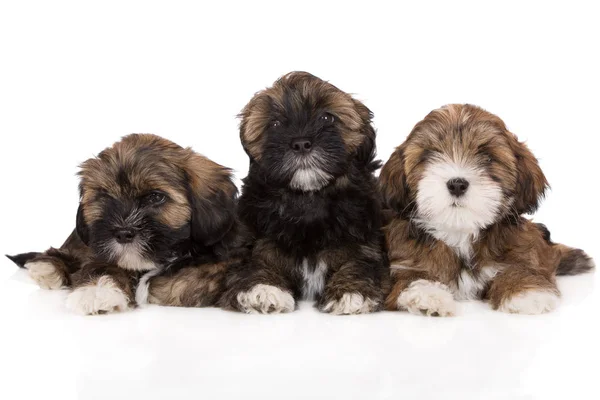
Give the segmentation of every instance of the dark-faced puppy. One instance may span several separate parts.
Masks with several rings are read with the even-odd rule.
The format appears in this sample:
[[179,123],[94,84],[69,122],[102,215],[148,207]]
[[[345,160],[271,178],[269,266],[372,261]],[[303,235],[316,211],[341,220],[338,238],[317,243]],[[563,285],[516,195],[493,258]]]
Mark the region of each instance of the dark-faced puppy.
[[[80,174],[80,204],[77,214],[76,229],[60,249],[51,249],[42,254],[32,253],[13,257],[14,261],[27,269],[31,277],[43,288],[54,289],[69,287],[74,288],[67,300],[68,307],[82,314],[93,314],[125,309],[135,304],[148,301],[162,304],[195,306],[215,304],[221,291],[227,242],[235,222],[235,199],[237,190],[231,179],[230,171],[187,148],[183,148],[165,139],[149,134],[131,134],[82,164]],[[156,277],[149,294],[148,280],[156,275],[162,275]],[[182,274],[186,275],[186,285],[182,285],[178,276]],[[189,292],[188,286],[193,286],[193,293]]]
[[297,301],[303,299],[316,300],[321,311],[337,314],[367,313],[379,309],[383,300],[382,286],[387,275],[385,255],[382,250],[381,213],[373,172],[379,165],[375,160],[375,132],[371,124],[372,114],[364,105],[332,85],[308,73],[292,72],[277,80],[272,87],[257,93],[241,113],[240,135],[244,147],[250,158],[250,170],[244,184],[239,203],[239,216],[254,238],[251,256],[244,265],[229,275],[227,290],[222,303],[224,307],[247,312],[275,313],[293,311]]
[[478,107],[470,105],[449,105],[433,111],[415,126],[405,142],[397,148],[382,170],[379,180],[381,192],[388,207],[394,211],[394,219],[384,228],[394,285],[386,301],[388,310],[404,309],[414,313],[432,315],[451,315],[455,313],[455,300],[488,298],[494,309],[512,313],[537,314],[549,311],[557,306],[559,295],[554,275],[580,273],[593,268],[593,262],[583,251],[552,243],[548,232],[543,225],[535,224],[521,216],[535,211],[548,185],[536,159],[526,146],[511,133],[500,118]]

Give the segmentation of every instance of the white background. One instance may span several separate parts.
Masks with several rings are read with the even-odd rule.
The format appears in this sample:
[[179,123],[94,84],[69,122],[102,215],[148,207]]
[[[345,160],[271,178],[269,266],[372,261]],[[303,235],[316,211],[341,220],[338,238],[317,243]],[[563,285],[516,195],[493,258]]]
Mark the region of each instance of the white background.
[[[4,1],[0,6],[0,95],[1,253],[15,253],[59,246],[73,228],[77,203],[77,165],[130,132],[150,132],[165,136],[236,170],[239,179],[247,173],[247,158],[239,143],[236,115],[255,92],[271,84],[279,76],[294,69],[308,71],[359,97],[374,111],[380,157],[385,160],[415,124],[432,109],[451,102],[471,102],[502,116],[511,130],[529,143],[553,187],[536,218],[551,227],[553,238],[598,255],[598,114],[600,109],[599,14],[592,2],[410,2],[404,5],[372,1],[210,2],[53,2]],[[448,319],[429,319],[396,312],[354,317],[323,316],[306,304],[293,314],[281,316],[248,316],[211,309],[173,309],[153,307],[118,315],[85,318],[69,314],[63,307],[64,293],[42,291],[7,260],[0,261],[0,398],[121,399],[231,398],[290,399],[439,399],[599,399],[597,360],[600,356],[597,275],[560,279],[564,303],[556,313],[535,318],[495,313],[484,303],[464,303],[459,317]]]

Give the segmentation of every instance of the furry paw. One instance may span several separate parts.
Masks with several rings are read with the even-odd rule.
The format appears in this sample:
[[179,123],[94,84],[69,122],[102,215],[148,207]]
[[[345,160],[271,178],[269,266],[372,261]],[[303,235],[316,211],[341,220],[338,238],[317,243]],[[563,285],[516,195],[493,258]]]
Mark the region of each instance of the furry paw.
[[452,294],[447,286],[439,282],[435,282],[421,279],[411,283],[409,287],[400,294],[397,301],[397,305],[399,309],[405,309],[411,313],[419,315],[436,316],[452,316],[456,314],[457,306]]
[[553,311],[558,305],[559,301],[559,297],[555,292],[544,290],[529,290],[517,294],[503,301],[500,305],[498,309],[503,312],[512,313],[531,315],[535,315]]
[[377,310],[379,303],[376,301],[365,297],[359,293],[344,293],[341,298],[327,302],[321,309],[323,312],[327,312],[336,315],[363,314],[373,312]]
[[260,284],[253,286],[248,292],[242,292],[237,295],[237,300],[242,311],[248,313],[284,313],[294,311],[295,307],[295,303],[294,299],[290,293],[272,285]]
[[96,283],[77,288],[67,297],[66,305],[68,309],[82,315],[87,315],[102,314],[117,311],[123,311],[129,308],[129,299],[110,277],[103,276],[98,279]]
[[29,275],[41,288],[46,289],[57,290],[65,287],[66,282],[64,282],[62,274],[59,271],[50,261],[32,261],[26,263],[24,267],[27,269]]

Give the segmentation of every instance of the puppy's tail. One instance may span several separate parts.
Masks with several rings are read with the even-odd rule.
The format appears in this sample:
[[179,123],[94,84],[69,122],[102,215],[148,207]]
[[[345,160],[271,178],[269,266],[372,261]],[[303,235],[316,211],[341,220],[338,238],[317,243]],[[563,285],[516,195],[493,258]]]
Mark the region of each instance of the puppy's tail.
[[543,224],[538,223],[537,226],[541,232],[544,239],[560,253],[560,261],[555,275],[563,276],[568,275],[576,275],[592,271],[595,267],[594,260],[581,249],[572,248],[565,245],[552,242],[551,239],[550,232],[547,227]]
[[41,255],[42,255],[42,253],[36,252],[30,252],[28,253],[24,253],[12,256],[10,255],[6,255],[7,259],[8,258],[21,268],[24,268],[26,263],[31,260]]
[[561,257],[559,265],[556,272],[557,275],[576,275],[592,271],[595,267],[594,260],[583,251],[584,250],[572,248],[562,244],[555,244],[554,246],[559,250]]

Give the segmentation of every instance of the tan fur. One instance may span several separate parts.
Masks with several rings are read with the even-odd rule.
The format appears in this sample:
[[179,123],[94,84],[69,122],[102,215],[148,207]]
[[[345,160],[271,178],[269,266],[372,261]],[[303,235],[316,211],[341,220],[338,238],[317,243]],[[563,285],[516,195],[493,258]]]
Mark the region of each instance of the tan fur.
[[[81,166],[80,181],[84,218],[87,224],[91,224],[102,216],[103,202],[97,198],[99,194],[104,193],[116,198],[123,196],[122,191],[126,190],[135,197],[141,196],[151,190],[160,190],[169,195],[171,202],[164,207],[159,220],[172,228],[179,228],[189,221],[191,212],[185,186],[172,184],[178,181],[187,181],[193,190],[201,197],[206,197],[220,191],[230,194],[236,190],[229,180],[230,170],[196,153],[190,148],[183,148],[168,140],[152,134],[133,134],[125,137],[119,142],[101,152],[98,157],[87,160]],[[124,185],[118,180],[124,172],[129,183]],[[144,153],[143,149],[151,149],[152,153]]]
[[152,278],[149,290],[149,303],[185,307],[201,307],[215,304],[223,288],[224,282],[224,274],[227,267],[226,263],[217,263],[215,264],[208,264],[183,268],[172,275]]
[[424,166],[423,159],[433,153],[443,154],[481,162],[481,150],[484,149],[495,161],[489,165],[489,171],[513,196],[505,199],[505,208],[513,207],[516,214],[533,212],[537,207],[539,200],[545,193],[548,183],[535,157],[523,143],[519,141],[515,135],[507,130],[506,126],[500,118],[476,106],[452,104],[433,111],[415,126],[405,142],[395,150],[390,159],[383,167],[379,179],[380,189],[388,206],[401,209],[410,207],[414,201],[415,188],[422,177]]
[[[544,240],[536,226],[530,221],[522,219],[519,225],[496,224],[487,230],[481,241],[475,244],[470,272],[476,277],[481,273],[482,268],[493,265],[500,270],[487,291],[483,289],[481,298],[489,298],[493,307],[497,308],[502,301],[517,293],[534,288],[542,288],[558,293],[555,283],[554,275],[560,259],[560,249],[550,245]],[[386,242],[388,243],[390,264],[406,266],[407,269],[396,270],[392,267],[393,288],[386,300],[386,308],[390,310],[396,309],[396,300],[401,292],[415,280],[424,279],[441,282],[452,288],[457,288],[463,264],[454,251],[444,243],[430,238],[422,242],[410,232],[413,228],[409,222],[397,217],[385,227]]]
[[242,144],[251,157],[260,160],[263,146],[265,128],[270,121],[272,108],[284,108],[284,102],[286,98],[286,88],[299,88],[294,99],[294,106],[300,111],[305,104],[321,104],[342,123],[344,128],[342,136],[349,153],[355,150],[365,141],[365,136],[369,136],[374,140],[374,132],[363,129],[370,119],[370,112],[366,106],[352,98],[350,94],[343,92],[331,84],[305,72],[291,72],[278,79],[271,87],[257,93],[240,113],[242,120],[240,127],[240,133]]
[[[576,250],[552,243],[541,228],[520,215],[535,210],[548,185],[535,157],[507,128],[500,118],[478,107],[469,105],[449,105],[432,112],[416,125],[404,143],[397,148],[383,168],[378,182],[385,204],[390,210],[388,224],[384,229],[388,250],[393,286],[386,300],[386,309],[396,310],[398,297],[411,283],[421,279],[444,283],[458,296],[461,285],[465,286],[465,280],[478,283],[472,285],[476,297],[489,299],[493,309],[498,309],[503,303],[516,296],[531,290],[559,294],[554,277],[560,262],[568,254],[574,259],[581,255]],[[455,159],[463,159],[480,166],[498,183],[503,193],[502,205],[495,223],[480,232],[472,244],[472,256],[468,259],[462,259],[453,248],[423,231],[412,220],[416,214],[416,194],[427,160],[435,154]],[[590,269],[591,261],[588,256],[581,265],[581,270]]]

